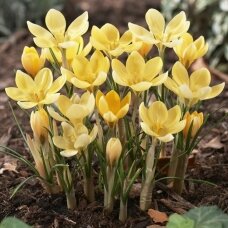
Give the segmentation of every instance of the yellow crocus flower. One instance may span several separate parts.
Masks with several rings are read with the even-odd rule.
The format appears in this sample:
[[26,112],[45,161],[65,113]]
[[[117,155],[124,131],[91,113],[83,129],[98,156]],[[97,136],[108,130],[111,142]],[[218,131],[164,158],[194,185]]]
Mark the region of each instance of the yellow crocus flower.
[[178,40],[180,36],[187,32],[188,28],[189,30],[190,22],[186,20],[186,16],[184,12],[183,11],[178,14],[166,25],[165,20],[163,16],[158,10],[154,9],[149,9],[146,14],[145,17],[147,24],[149,28],[149,31],[146,29],[138,25],[132,23],[128,23],[129,29],[134,35],[134,36],[143,41],[150,44],[154,44],[161,50],[163,46],[171,48],[180,42]]
[[179,96],[179,100],[187,106],[191,107],[199,101],[213,98],[219,95],[222,91],[224,89],[225,83],[222,83],[215,86],[210,87],[211,78],[211,74],[210,73],[206,68],[202,68],[193,72],[189,77],[187,70],[183,65],[183,64],[179,62],[176,62],[173,67],[172,70],[172,78],[168,77],[165,83],[164,82],[165,86]]
[[166,106],[163,102],[159,101],[154,101],[147,109],[144,104],[142,102],[139,108],[139,114],[142,121],[140,124],[143,131],[147,134],[158,139],[163,142],[168,142],[174,139],[173,134],[175,134],[183,130],[185,126],[186,122],[186,120],[181,120],[180,122],[181,116],[181,110],[179,106],[177,105],[172,108],[168,110]]
[[57,107],[62,115],[61,115],[57,112],[51,107],[47,108],[49,113],[55,120],[69,122],[69,121],[74,125],[82,121],[85,117],[89,115],[93,112],[95,104],[95,98],[93,94],[87,91],[79,97],[79,95],[75,94],[71,97],[71,99],[63,95],[60,95],[56,103]]
[[115,162],[117,162],[121,154],[122,150],[122,146],[120,141],[119,138],[110,138],[106,146],[106,158],[108,162],[108,163],[111,167],[114,166]]
[[67,80],[68,81],[72,83],[75,87],[82,89],[87,89],[92,90],[94,86],[99,86],[104,83],[107,77],[107,72],[109,71],[110,63],[108,57],[106,57],[99,51],[95,51],[89,60],[85,57],[81,56],[77,56],[73,59],[71,67],[72,67],[73,72],[70,71],[64,68],[61,68],[61,70],[62,74],[66,76]]
[[127,114],[131,100],[131,94],[129,91],[128,94],[121,100],[120,101],[120,96],[113,90],[109,91],[105,96],[99,89],[96,95],[96,105],[100,114],[106,122],[110,127],[114,126],[114,125],[118,120],[122,118]]
[[188,111],[185,115],[184,118],[186,121],[186,125],[184,129],[183,130],[183,134],[185,139],[187,138],[189,130],[192,124],[191,133],[191,137],[193,137],[195,136],[202,125],[204,120],[203,114],[202,112],[198,113],[197,111],[194,111],[191,115]]
[[197,59],[205,55],[208,49],[208,45],[205,41],[203,36],[201,36],[197,39],[194,41],[192,37],[189,33],[185,33],[181,38],[182,42],[173,48],[175,52],[178,57],[180,62],[187,68]]
[[7,95],[12,99],[18,101],[18,105],[22,108],[27,109],[32,108],[38,105],[40,108],[44,105],[50,104],[55,102],[58,98],[60,94],[56,93],[62,88],[66,81],[65,76],[59,76],[53,83],[53,78],[52,71],[47,68],[42,68],[37,74],[34,79],[27,74],[19,70],[16,72],[16,76],[15,80],[17,87],[9,87],[5,89]]
[[36,24],[32,23],[28,21],[27,23],[29,31],[35,36],[34,41],[34,42],[38,47],[45,48],[52,48],[54,47],[67,48],[71,47],[75,45],[74,39],[83,35],[88,29],[89,24],[88,21],[88,12],[85,12],[74,20],[69,26],[66,31],[66,21],[64,15],[59,11],[54,9],[50,9],[47,13],[46,17],[45,18],[45,22],[48,29],[48,30]]
[[136,51],[133,51],[129,56],[126,62],[126,68],[124,65],[120,60],[114,59],[112,62],[113,74],[113,78],[116,83],[123,86],[128,86],[133,90],[139,92],[141,92],[147,90],[152,86],[156,86],[160,85],[165,81],[168,76],[168,73],[166,73],[159,75],[159,73],[162,69],[163,63],[160,57],[156,57],[151,59],[145,63],[145,61],[143,57]]
[[70,125],[69,123],[64,122],[63,121],[61,125],[63,130],[63,135],[61,136],[54,136],[53,139],[53,144],[59,148],[63,149],[60,153],[62,156],[67,157],[71,157],[85,150],[90,143],[93,142],[96,137],[98,130],[97,126],[95,124],[90,134],[89,132],[85,125],[81,123],[79,123],[75,126]]
[[39,57],[39,55],[37,51],[34,47],[29,47],[25,46],[23,50],[22,56],[21,57],[21,61],[23,66],[27,73],[34,77],[38,72],[41,68],[43,68],[45,61],[45,59],[42,53]]
[[107,23],[100,28],[99,29],[96,25],[92,27],[90,41],[93,47],[98,50],[103,51],[107,53],[112,56],[116,57],[120,56],[123,52],[131,52],[131,51],[139,49],[141,46],[141,42],[132,42],[132,35],[130,31],[126,31],[121,37],[118,30],[114,25]]

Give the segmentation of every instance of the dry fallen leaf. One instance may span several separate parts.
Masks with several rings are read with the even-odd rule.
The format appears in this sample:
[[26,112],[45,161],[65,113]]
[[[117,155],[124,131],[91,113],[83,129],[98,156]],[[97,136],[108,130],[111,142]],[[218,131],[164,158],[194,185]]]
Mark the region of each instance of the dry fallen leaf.
[[168,217],[166,213],[158,211],[153,209],[149,209],[148,212],[148,214],[152,219],[155,223],[163,223],[167,221],[168,221]]
[[8,163],[4,163],[3,166],[4,167],[0,169],[0,175],[3,174],[4,171],[12,171],[16,173],[18,173],[17,169],[16,171],[17,165],[15,162],[14,164]]
[[220,136],[218,136],[214,138],[204,145],[203,144],[203,148],[209,148],[220,149],[224,147],[224,145],[225,144],[221,143],[220,138]]
[[145,227],[147,228],[165,228],[165,226],[155,225],[151,225],[149,226]]

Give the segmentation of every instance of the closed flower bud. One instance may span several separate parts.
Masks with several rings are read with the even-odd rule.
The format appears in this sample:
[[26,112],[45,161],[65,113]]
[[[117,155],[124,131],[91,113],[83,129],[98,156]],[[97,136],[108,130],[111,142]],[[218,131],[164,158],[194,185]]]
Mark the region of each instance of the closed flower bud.
[[29,47],[25,46],[21,57],[21,61],[23,66],[27,73],[33,76],[33,78],[44,65],[45,60],[42,56],[42,54],[40,57],[37,51],[34,47]]
[[203,113],[201,112],[199,113],[195,111],[191,115],[188,111],[185,115],[184,118],[186,121],[186,125],[183,131],[184,137],[186,139],[191,126],[192,125],[191,133],[191,137],[194,137],[197,133],[200,127],[202,126],[203,122]]
[[117,160],[118,162],[119,157],[120,157],[122,150],[122,146],[120,141],[119,138],[110,138],[106,146],[106,157],[108,162],[110,166],[113,166],[114,165]]

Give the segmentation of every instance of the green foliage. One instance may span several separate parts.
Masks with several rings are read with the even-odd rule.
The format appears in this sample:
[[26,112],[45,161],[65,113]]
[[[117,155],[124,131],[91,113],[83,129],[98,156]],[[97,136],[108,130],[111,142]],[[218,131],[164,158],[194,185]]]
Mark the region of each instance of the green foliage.
[[195,36],[204,35],[209,45],[209,49],[206,57],[211,65],[215,67],[215,66],[220,68],[220,70],[227,70],[226,62],[228,59],[228,22],[228,6],[226,0],[182,0],[184,1],[178,0],[172,1],[168,0],[162,0],[162,8],[163,12],[168,20],[172,18],[175,14],[181,10],[185,11],[188,17],[191,22],[191,28],[190,28]]
[[20,220],[14,217],[8,217],[4,219],[3,220],[0,224],[0,228],[30,228],[32,227],[26,224]]
[[47,11],[51,8],[61,9],[65,0],[6,0],[0,0],[0,37],[3,36],[7,36],[18,29],[24,27],[27,20],[33,21],[37,23],[40,23],[40,21]]
[[169,222],[168,220],[167,228],[219,228],[228,228],[228,215],[224,213],[216,206],[201,206],[203,207],[195,208],[191,209],[191,210],[182,216],[183,215],[174,214],[169,217]]

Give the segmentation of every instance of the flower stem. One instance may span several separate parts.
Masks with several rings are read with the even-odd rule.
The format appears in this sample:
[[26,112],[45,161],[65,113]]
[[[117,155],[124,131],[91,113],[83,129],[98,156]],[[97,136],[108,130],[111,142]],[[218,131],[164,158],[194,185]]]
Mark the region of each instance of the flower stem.
[[122,199],[120,201],[120,207],[119,216],[119,220],[124,223],[126,221],[127,217],[127,201],[124,203]]
[[76,201],[74,188],[73,188],[68,192],[66,192],[67,205],[68,209],[72,209],[72,210],[76,208]]
[[92,176],[90,177],[85,177],[84,180],[84,193],[88,201],[91,202],[95,201],[95,194],[94,187],[93,178]]

